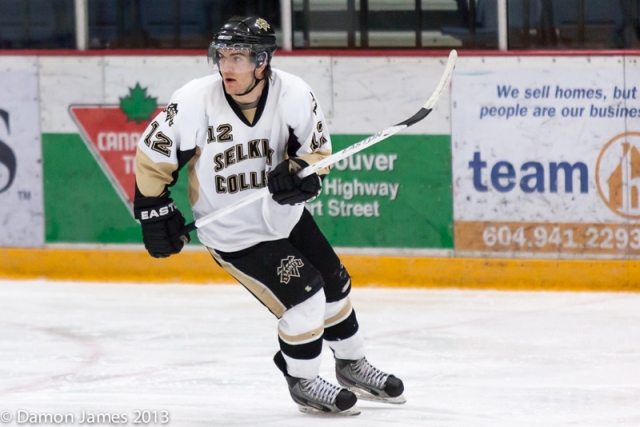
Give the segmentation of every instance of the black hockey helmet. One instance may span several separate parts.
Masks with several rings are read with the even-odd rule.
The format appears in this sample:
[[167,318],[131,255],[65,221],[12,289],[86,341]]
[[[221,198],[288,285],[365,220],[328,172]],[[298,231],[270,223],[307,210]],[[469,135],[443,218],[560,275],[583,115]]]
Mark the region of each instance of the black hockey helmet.
[[277,47],[275,33],[272,27],[265,19],[257,17],[243,17],[237,16],[230,19],[214,37],[208,51],[208,58],[210,65],[217,67],[219,58],[218,51],[221,49],[232,49],[236,50],[245,49],[249,51],[252,62],[258,67],[270,62]]

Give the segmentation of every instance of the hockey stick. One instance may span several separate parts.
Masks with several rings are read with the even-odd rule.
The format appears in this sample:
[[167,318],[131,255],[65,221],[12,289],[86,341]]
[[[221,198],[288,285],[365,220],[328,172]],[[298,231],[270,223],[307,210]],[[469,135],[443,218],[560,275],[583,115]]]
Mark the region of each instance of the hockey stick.
[[[331,165],[390,137],[419,122],[429,115],[451,80],[457,58],[457,54],[456,50],[452,50],[449,56],[444,73],[438,85],[432,95],[421,109],[412,117],[404,121],[371,136],[344,149],[298,172],[298,177],[303,178]],[[189,232],[208,224],[270,194],[268,188],[265,187],[242,199],[234,203],[205,216],[185,226],[184,233]]]

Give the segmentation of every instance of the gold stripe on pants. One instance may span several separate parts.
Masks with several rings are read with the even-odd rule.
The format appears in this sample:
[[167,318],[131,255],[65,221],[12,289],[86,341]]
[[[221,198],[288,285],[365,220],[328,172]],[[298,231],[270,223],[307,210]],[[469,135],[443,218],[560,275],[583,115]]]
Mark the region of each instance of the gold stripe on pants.
[[271,291],[268,287],[255,279],[245,274],[230,263],[225,261],[212,249],[208,248],[209,251],[212,256],[222,267],[226,271],[235,278],[257,298],[258,298],[279,320],[287,309]]

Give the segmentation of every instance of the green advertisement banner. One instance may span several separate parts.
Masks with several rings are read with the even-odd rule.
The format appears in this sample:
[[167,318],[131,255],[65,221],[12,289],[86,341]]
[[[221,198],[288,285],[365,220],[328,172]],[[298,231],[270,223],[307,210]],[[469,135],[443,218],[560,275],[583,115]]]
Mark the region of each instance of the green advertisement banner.
[[[446,135],[398,135],[337,163],[324,181],[322,195],[307,206],[331,243],[338,247],[377,248],[426,248],[449,249],[453,247],[450,137]],[[341,135],[332,137],[335,152],[369,136],[365,135]]]
[[[398,135],[350,158],[338,163],[324,181],[322,195],[307,206],[333,246],[357,248],[398,248],[453,249],[453,216],[450,137],[446,135]],[[79,134],[44,133],[42,137],[46,228],[46,243],[139,244],[141,240],[140,230],[114,184],[107,176]],[[188,222],[192,220],[187,194],[186,170],[183,170],[177,184],[172,189],[172,195]],[[335,151],[341,150],[369,135],[331,135]]]

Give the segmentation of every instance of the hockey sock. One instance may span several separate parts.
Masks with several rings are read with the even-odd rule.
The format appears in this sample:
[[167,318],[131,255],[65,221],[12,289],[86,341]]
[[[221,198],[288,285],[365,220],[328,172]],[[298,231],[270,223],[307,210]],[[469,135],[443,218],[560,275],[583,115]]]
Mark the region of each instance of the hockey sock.
[[289,375],[299,378],[314,379],[318,374],[320,365],[323,340],[325,296],[323,292],[318,292],[310,298],[286,311],[279,322],[278,329],[279,342],[282,353],[287,364],[287,371]]
[[348,297],[333,303],[327,303],[325,311],[325,324],[324,337],[336,357],[342,359],[357,360],[365,356],[364,345],[364,340],[359,330],[359,326],[355,312]]

